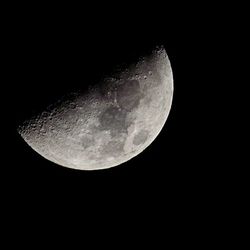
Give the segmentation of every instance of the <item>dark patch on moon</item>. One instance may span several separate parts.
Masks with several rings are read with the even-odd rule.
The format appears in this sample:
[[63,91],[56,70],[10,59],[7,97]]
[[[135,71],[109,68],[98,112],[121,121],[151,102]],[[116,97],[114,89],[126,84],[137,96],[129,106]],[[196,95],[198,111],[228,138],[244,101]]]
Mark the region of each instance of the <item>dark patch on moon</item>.
[[126,141],[111,141],[107,143],[103,148],[101,154],[102,152],[102,156],[103,155],[109,156],[107,157],[113,156],[113,157],[121,155],[122,151],[123,153],[123,149],[125,142]]
[[84,137],[81,138],[81,146],[85,149],[93,145],[94,145],[94,139],[89,137],[84,136]]
[[111,131],[111,135],[114,136],[119,133],[124,133],[130,125],[129,123],[126,123],[126,111],[122,110],[121,110],[117,107],[115,107],[111,106],[102,113],[99,120],[100,124],[99,130],[109,130]]
[[141,93],[139,81],[135,80],[127,80],[122,84],[118,86],[117,87],[117,101],[120,107],[125,110],[130,111],[135,108],[138,107],[141,97],[142,96]]
[[135,145],[139,145],[145,143],[148,137],[149,132],[146,130],[141,130],[138,134],[137,133],[133,139],[133,144]]
[[[127,133],[127,129],[131,124],[131,122],[126,121],[126,119],[128,112],[132,112],[133,109],[137,108],[143,95],[141,91],[139,81],[135,80],[127,80],[115,86],[115,90],[110,87],[107,83],[106,88],[107,89],[103,89],[103,97],[112,100],[112,105],[108,108],[101,114],[99,119],[100,125],[98,128],[100,130],[109,130],[111,133],[111,137],[115,137],[122,133]],[[118,101],[115,104],[115,98]],[[117,105],[119,106],[114,106]]]

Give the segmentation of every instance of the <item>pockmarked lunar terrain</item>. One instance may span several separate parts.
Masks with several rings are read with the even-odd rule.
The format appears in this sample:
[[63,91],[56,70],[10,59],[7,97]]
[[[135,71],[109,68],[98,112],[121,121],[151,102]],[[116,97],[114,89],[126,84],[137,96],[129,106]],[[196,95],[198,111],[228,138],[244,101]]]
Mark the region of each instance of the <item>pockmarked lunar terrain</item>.
[[113,167],[127,161],[137,155],[150,145],[160,132],[168,116],[171,106],[173,94],[173,77],[170,63],[164,47],[156,47],[151,54],[140,58],[135,62],[125,68],[118,70],[103,78],[101,82],[91,87],[87,91],[72,93],[68,96],[51,105],[43,112],[24,122],[18,129],[18,131],[22,137],[34,150],[47,159],[53,162],[66,167],[83,170],[92,170],[103,169]]

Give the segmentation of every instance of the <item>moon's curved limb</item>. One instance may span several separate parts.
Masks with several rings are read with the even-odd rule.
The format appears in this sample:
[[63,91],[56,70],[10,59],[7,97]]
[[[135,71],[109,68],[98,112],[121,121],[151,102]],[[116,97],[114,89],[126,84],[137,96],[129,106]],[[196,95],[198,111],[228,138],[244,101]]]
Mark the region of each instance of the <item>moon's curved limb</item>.
[[138,62],[121,71],[111,74],[110,77],[105,77],[101,83],[84,93],[77,93],[70,99],[61,100],[39,115],[27,121],[19,128],[19,132],[25,141],[36,151],[44,157],[51,161],[63,166],[76,169],[87,170],[92,170],[108,168],[115,166],[127,161],[137,155],[150,145],[160,132],[168,116],[171,107],[173,92],[173,77],[169,59],[163,47],[159,47],[152,51],[151,55],[138,60]]

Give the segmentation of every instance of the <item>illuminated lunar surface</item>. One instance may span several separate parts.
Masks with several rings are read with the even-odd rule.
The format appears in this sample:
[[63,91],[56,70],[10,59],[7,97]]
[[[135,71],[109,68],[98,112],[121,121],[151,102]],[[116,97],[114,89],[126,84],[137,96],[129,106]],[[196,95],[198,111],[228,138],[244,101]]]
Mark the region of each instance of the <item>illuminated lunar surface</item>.
[[64,98],[50,106],[42,113],[26,121],[20,126],[18,130],[23,139],[37,152],[47,159],[62,166],[75,169],[86,170],[93,170],[109,168],[116,166],[136,156],[152,143],[159,133],[167,119],[171,107],[173,92],[173,79],[172,72],[169,60],[164,47],[157,47],[146,57],[138,58],[138,61],[131,65],[106,77],[98,84],[84,92],[73,93],[70,98]]

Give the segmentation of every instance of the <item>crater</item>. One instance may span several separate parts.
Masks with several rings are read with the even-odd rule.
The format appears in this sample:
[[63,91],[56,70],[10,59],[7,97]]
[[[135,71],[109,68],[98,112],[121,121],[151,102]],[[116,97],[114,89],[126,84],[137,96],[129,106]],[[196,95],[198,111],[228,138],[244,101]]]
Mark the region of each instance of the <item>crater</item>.
[[140,88],[139,81],[137,80],[127,80],[117,87],[117,102],[121,108],[126,110],[129,111],[130,111],[135,108],[138,107],[140,100],[142,96]]
[[115,96],[115,85],[116,87],[115,83],[117,79],[113,78],[107,78],[103,80],[102,85],[101,83],[99,90],[100,88],[100,93],[103,99],[107,101],[114,102]]
[[139,145],[140,145],[145,143],[148,137],[149,131],[145,130],[141,130],[139,133],[134,136],[133,140],[133,144],[138,146]]

